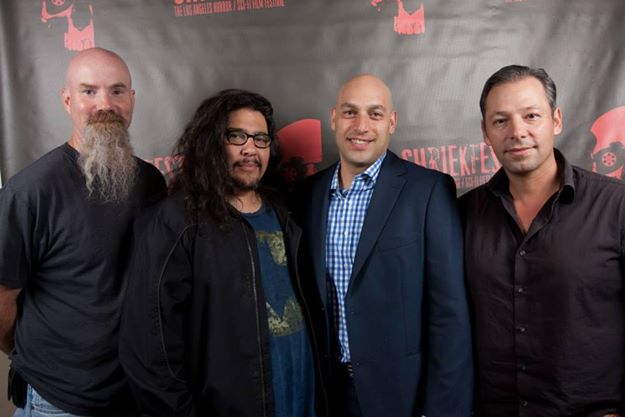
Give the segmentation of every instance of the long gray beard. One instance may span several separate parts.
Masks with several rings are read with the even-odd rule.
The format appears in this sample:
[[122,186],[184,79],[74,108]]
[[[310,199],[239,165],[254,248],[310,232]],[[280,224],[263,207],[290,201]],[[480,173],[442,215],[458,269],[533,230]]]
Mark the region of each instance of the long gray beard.
[[138,165],[133,155],[133,150],[130,142],[125,120],[120,116],[111,111],[99,111],[90,118],[83,132],[78,163],[85,177],[87,190],[90,198],[94,197],[103,202],[122,202],[127,199],[136,181]]

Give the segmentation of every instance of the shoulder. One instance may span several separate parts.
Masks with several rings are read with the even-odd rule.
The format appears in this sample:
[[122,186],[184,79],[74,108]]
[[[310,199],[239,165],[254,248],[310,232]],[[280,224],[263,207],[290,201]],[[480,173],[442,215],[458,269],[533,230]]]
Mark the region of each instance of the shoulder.
[[621,180],[592,172],[573,165],[573,171],[575,188],[572,200],[573,207],[579,207],[580,209],[589,210],[593,207],[601,207],[602,212],[606,218],[618,219],[625,224],[625,183]]
[[331,180],[333,174],[336,169],[337,163],[333,163],[332,165],[326,168],[319,171],[314,174],[307,177],[295,185],[299,188],[310,188],[327,183]]
[[177,235],[194,226],[194,224],[188,215],[184,205],[184,197],[182,193],[178,192],[170,195],[142,211],[135,222],[135,232],[139,231],[141,232],[145,231],[149,233],[158,235],[167,234]]
[[458,198],[458,206],[464,218],[465,217],[479,210],[479,208],[484,206],[485,202],[487,201],[488,195],[487,185],[483,184],[465,193]]
[[390,150],[381,168],[380,175],[398,175],[406,178],[409,185],[423,189],[423,187],[430,188],[442,185],[446,187],[452,187],[455,193],[455,183],[452,177],[445,173],[436,170],[430,169],[402,159],[392,152]]
[[156,167],[149,163],[138,158],[136,158],[138,165],[138,178],[136,188],[137,191],[143,200],[142,205],[151,205],[160,200],[166,195],[167,191],[166,183],[161,173]]
[[621,180],[592,172],[577,166],[573,166],[573,173],[576,187],[580,187],[585,191],[589,190],[593,190],[598,193],[601,193],[607,191],[614,193],[620,196],[625,196],[625,183]]
[[163,176],[159,170],[153,165],[139,158],[135,157],[138,163],[139,174],[142,179],[151,183],[161,186],[165,187],[165,181]]
[[388,153],[382,165],[381,170],[391,170],[405,175],[414,176],[419,176],[425,178],[429,178],[433,180],[439,180],[444,177],[452,178],[448,174],[418,165],[410,161],[407,161],[401,158],[389,150]]
[[145,175],[147,177],[156,179],[160,178],[162,179],[163,177],[160,171],[152,164],[140,158],[135,157],[138,163],[139,170],[141,175]]
[[47,153],[25,168],[20,171],[8,180],[4,188],[7,189],[12,189],[16,191],[25,191],[45,187],[58,176],[59,171],[64,169],[70,162],[70,158],[64,151],[62,145]]
[[472,189],[461,195],[458,199],[461,204],[470,204],[479,201],[483,199],[487,192],[487,188],[486,184],[484,184]]
[[301,211],[311,200],[316,191],[318,195],[321,190],[329,188],[330,182],[335,169],[336,169],[336,162],[329,167],[322,170],[297,182],[293,188],[292,192],[287,195],[286,202],[291,209],[297,212]]

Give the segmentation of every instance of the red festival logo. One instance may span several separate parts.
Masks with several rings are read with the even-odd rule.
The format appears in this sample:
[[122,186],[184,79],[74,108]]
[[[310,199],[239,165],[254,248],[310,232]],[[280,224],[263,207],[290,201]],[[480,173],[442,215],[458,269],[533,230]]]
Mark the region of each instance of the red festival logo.
[[625,106],[620,106],[609,111],[600,116],[593,124],[590,130],[595,137],[595,146],[591,154],[591,157],[593,161],[592,170],[598,173],[616,178],[625,179],[624,173],[625,159]]
[[322,146],[321,121],[317,119],[302,119],[294,122],[284,127],[277,132],[277,135],[280,146],[281,160],[278,168],[280,175],[286,183],[290,185],[303,178],[316,172],[316,165],[322,161]]
[[50,21],[57,18],[66,20],[67,28],[64,34],[64,47],[69,50],[74,51],[78,51],[96,46],[95,45],[93,14],[93,6],[90,1],[80,0],[42,0],[41,21],[48,24],[48,27],[52,27]]
[[[412,12],[408,12],[405,7],[403,0],[397,0],[397,14],[394,18],[394,31],[399,34],[404,35],[417,35],[425,32],[425,15],[423,2],[419,5],[421,6]],[[370,4],[379,11],[381,10],[380,4],[386,0],[372,0]]]

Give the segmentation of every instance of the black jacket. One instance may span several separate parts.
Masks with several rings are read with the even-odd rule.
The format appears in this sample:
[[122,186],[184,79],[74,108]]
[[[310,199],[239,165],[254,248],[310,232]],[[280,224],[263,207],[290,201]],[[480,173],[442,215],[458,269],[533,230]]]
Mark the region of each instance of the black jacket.
[[[233,212],[233,223],[227,228],[210,221],[199,225],[189,220],[183,205],[183,196],[177,193],[164,200],[136,224],[134,250],[128,272],[128,288],[121,325],[120,358],[143,416],[205,416],[270,417],[274,415],[269,339],[266,310],[254,231],[242,217]],[[272,203],[283,229],[289,269],[294,289],[310,328],[309,308],[303,298],[296,262],[301,231],[281,206]],[[311,332],[312,349],[317,364],[317,348]],[[321,385],[317,394],[324,392]]]

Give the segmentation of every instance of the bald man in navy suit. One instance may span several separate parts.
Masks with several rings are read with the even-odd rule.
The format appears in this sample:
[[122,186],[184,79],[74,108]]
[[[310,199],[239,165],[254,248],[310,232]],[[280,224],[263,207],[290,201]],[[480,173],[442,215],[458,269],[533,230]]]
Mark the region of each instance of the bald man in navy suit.
[[454,181],[448,175],[404,161],[388,150],[390,139],[396,128],[397,120],[389,88],[373,75],[359,75],[342,86],[331,114],[331,127],[335,133],[340,159],[338,163],[306,180],[299,186],[296,210],[310,246],[304,254],[305,269],[310,271],[310,298],[319,302],[319,318],[316,329],[328,359],[321,368],[330,375],[331,385],[329,389],[333,416],[394,417],[426,416],[431,417],[470,416],[473,391],[473,375],[470,328],[463,274],[463,244],[462,229],[456,205]]

